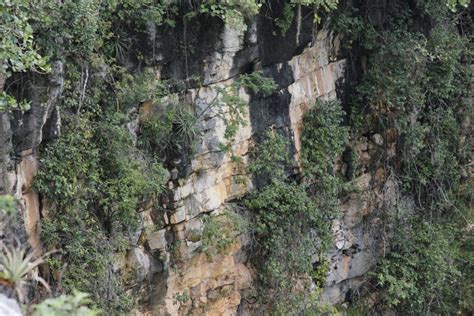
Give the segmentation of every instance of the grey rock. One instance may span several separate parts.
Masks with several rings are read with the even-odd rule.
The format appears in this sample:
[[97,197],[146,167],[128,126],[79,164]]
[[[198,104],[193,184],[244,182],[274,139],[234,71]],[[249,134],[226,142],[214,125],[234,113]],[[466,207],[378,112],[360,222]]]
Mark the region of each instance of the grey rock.
[[133,268],[136,273],[137,279],[136,281],[141,282],[146,278],[149,273],[151,265],[150,263],[150,259],[143,248],[139,247],[133,247],[129,252],[127,256],[127,265]]
[[379,134],[375,134],[372,136],[372,140],[376,145],[381,146],[382,146],[384,142],[383,137]]
[[148,239],[148,245],[151,251],[152,250],[162,250],[166,248],[167,244],[166,236],[167,230],[168,229],[163,229],[161,230],[155,231],[151,233]]

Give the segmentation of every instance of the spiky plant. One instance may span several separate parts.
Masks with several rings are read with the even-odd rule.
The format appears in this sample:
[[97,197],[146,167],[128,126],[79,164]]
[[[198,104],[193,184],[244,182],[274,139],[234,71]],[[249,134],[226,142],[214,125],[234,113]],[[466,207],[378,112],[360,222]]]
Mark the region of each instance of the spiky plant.
[[17,246],[11,245],[8,246],[4,244],[1,245],[0,256],[0,284],[9,290],[10,294],[16,293],[20,301],[24,301],[24,297],[22,289],[22,285],[27,283],[28,278],[40,283],[49,291],[51,291],[47,283],[44,279],[33,273],[35,268],[44,262],[44,258],[50,254],[51,252],[38,256],[36,251],[27,252],[29,251],[17,241]]

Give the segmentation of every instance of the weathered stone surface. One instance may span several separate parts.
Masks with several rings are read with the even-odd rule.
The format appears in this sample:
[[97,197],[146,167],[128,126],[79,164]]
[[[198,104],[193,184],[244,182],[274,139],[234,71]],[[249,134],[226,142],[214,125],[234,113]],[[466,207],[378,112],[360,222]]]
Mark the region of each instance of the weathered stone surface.
[[[243,262],[236,260],[234,255],[239,252],[242,245],[236,242],[229,250],[227,254],[211,261],[204,253],[198,253],[182,266],[179,267],[179,271],[175,272],[172,269],[168,278],[168,290],[165,301],[166,303],[166,310],[172,315],[184,314],[188,311],[198,315],[230,315],[235,314],[237,307],[240,303],[240,294],[238,290],[250,287],[252,280],[252,276],[249,270]],[[176,300],[176,294],[188,293],[190,301],[187,305]]]
[[[338,58],[339,38],[323,28],[314,34],[312,18],[307,9],[297,11],[297,20],[285,35],[275,33],[272,20],[261,16],[249,22],[248,31],[234,30],[214,17],[191,26],[183,18],[173,30],[162,30],[149,24],[149,61],[157,70],[157,78],[163,76],[185,81],[190,87],[186,96],[200,119],[197,123],[202,133],[188,169],[185,173],[178,167],[169,168],[168,196],[162,206],[164,211],[146,207],[139,210],[142,224],[130,239],[132,246],[123,263],[117,264],[117,269],[136,269],[138,281],[149,285],[146,301],[137,313],[157,315],[235,315],[242,300],[242,292],[251,288],[255,275],[247,259],[246,246],[250,236],[240,236],[227,252],[211,260],[201,250],[205,214],[225,208],[227,202],[243,196],[262,184],[248,176],[245,166],[250,163],[249,153],[253,145],[266,130],[272,129],[290,140],[289,149],[296,163],[300,163],[301,145],[300,139],[303,115],[320,99],[336,98],[338,85],[344,80],[346,61]],[[351,148],[360,163],[359,176],[353,180],[354,191],[341,201],[343,217],[332,222],[333,244],[326,256],[331,265],[322,300],[332,304],[344,301],[346,293],[360,284],[368,270],[375,262],[381,249],[377,239],[384,233],[370,228],[379,226],[373,212],[382,203],[396,206],[398,189],[395,182],[381,168],[371,172],[369,167],[376,146],[385,145],[395,155],[397,130],[389,130],[351,142]],[[38,225],[40,206],[37,195],[31,191],[32,180],[37,170],[36,148],[43,140],[58,136],[60,119],[57,102],[62,89],[62,64],[55,64],[55,75],[46,83],[52,87],[46,97],[39,95],[39,89],[33,89],[31,93],[35,101],[31,111],[11,122],[8,115],[0,114],[0,171],[2,192],[15,193],[19,199],[30,243],[39,245]],[[238,94],[250,104],[244,116],[245,126],[240,127],[231,146],[234,154],[240,158],[244,167],[238,165],[221,148],[224,139],[225,123],[217,116],[216,108],[210,107],[219,89],[233,83],[237,75],[257,70],[274,79],[278,89],[270,95],[252,94],[241,89]],[[139,109],[137,119],[127,126],[132,134],[136,134],[138,123],[154,111],[151,104],[145,104]],[[281,14],[283,7],[279,2],[267,14]],[[12,151],[21,156],[18,163],[11,162],[8,156]],[[197,88],[192,79],[193,75],[203,78],[203,85]],[[338,168],[347,170],[349,163],[339,161]],[[190,46],[200,47],[191,51]],[[37,85],[46,84],[40,80]]]
[[[255,185],[248,176],[232,162],[229,155],[221,151],[221,145],[224,141],[225,124],[216,115],[215,109],[207,108],[216,96],[216,89],[232,83],[236,68],[235,64],[244,65],[243,59],[236,60],[239,50],[247,52],[242,56],[254,58],[238,33],[224,27],[219,41],[225,44],[205,60],[204,76],[207,86],[190,90],[191,100],[196,106],[197,115],[201,117],[202,136],[195,156],[191,162],[191,172],[186,178],[173,181],[169,186],[173,192],[174,209],[170,209],[170,223],[174,237],[173,256],[180,262],[175,269],[170,269],[166,280],[167,288],[163,303],[154,307],[155,314],[164,311],[172,315],[192,314],[197,315],[234,315],[241,300],[241,291],[252,286],[252,274],[246,264],[246,256],[239,243],[233,245],[231,251],[211,261],[200,250],[203,225],[201,214],[223,208],[226,202],[249,192]],[[315,104],[317,98],[334,98],[336,94],[336,82],[344,76],[345,60],[335,60],[334,44],[339,42],[332,34],[322,30],[311,46],[302,46],[299,53],[286,59],[280,56],[278,62],[265,64],[262,69],[265,75],[272,77],[278,85],[278,91],[272,95],[256,97],[241,91],[241,97],[250,101],[249,110],[245,117],[247,124],[239,128],[232,147],[234,154],[242,158],[243,164],[248,164],[248,154],[255,137],[269,128],[274,128],[283,133],[291,142],[295,159],[299,162],[301,124],[304,113]],[[341,274],[333,273],[335,281],[340,283],[347,278],[357,277],[363,272],[359,268],[349,269],[352,258],[345,255],[343,262],[340,253],[351,249],[364,235],[352,232],[350,227],[343,220],[337,224],[334,260],[341,260]],[[151,236],[148,242],[150,248],[166,251],[163,230]],[[358,267],[363,266],[366,255],[355,258]],[[261,30],[257,24],[254,36],[259,37]],[[176,300],[183,295],[189,297],[189,301]],[[225,55],[234,56],[229,60]]]
[[330,270],[322,297],[322,301],[329,304],[337,304],[343,302],[346,298],[345,294],[351,289],[358,286],[363,280],[365,275],[381,256],[384,249],[378,241],[386,237],[378,218],[373,213],[376,206],[382,204],[395,206],[398,194],[392,181],[386,181],[381,188],[386,193],[382,195],[373,194],[379,189],[373,187],[374,183],[380,181],[381,173],[373,175],[366,173],[353,180],[355,192],[351,193],[342,205],[343,216],[341,220],[334,221],[332,226],[334,239],[332,250],[328,252],[327,257],[330,262]]
[[151,232],[147,239],[147,241],[148,245],[151,250],[161,250],[165,249],[167,245],[166,234],[169,229],[164,229],[160,230]]
[[[25,150],[36,149],[41,142],[46,139],[50,139],[58,137],[60,132],[60,114],[58,104],[64,85],[64,68],[62,62],[58,61],[52,63],[52,74],[48,76],[42,76],[34,78],[32,86],[28,86],[32,108],[24,113],[15,113],[11,121],[13,136],[13,143],[15,152],[19,153]],[[45,96],[44,90],[48,92]]]
[[186,209],[183,207],[179,207],[170,217],[170,223],[172,224],[176,224],[182,222],[186,219]]
[[127,265],[129,269],[135,272],[137,277],[136,281],[139,282],[143,281],[147,276],[150,273],[151,267],[150,259],[143,248],[139,247],[134,247],[127,253]]

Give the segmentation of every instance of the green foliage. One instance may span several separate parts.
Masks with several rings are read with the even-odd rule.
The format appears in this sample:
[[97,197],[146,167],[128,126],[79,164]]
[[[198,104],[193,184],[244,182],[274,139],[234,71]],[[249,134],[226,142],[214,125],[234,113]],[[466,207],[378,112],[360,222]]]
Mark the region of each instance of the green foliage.
[[186,292],[182,292],[184,293],[176,293],[174,297],[174,301],[173,304],[176,305],[180,303],[187,303],[190,299],[190,297],[188,293]]
[[[28,1],[21,0],[17,1],[6,0],[0,3],[0,34],[2,34],[0,41],[0,78],[5,79],[11,76],[13,72],[20,72],[35,71],[48,72],[50,69],[46,58],[39,54],[33,38],[33,30],[31,26],[31,19],[28,8]],[[0,111],[19,108],[24,111],[28,109],[27,101],[19,102],[4,91],[0,91]]]
[[[382,30],[375,30],[374,26],[361,18],[357,10],[340,14],[335,23],[337,29],[346,33],[346,43],[351,47],[355,45],[367,50],[371,50],[367,64],[367,71],[356,88],[357,92],[355,99],[352,119],[361,134],[372,126],[387,127],[392,124],[389,119],[391,115],[390,111],[396,111],[408,117],[410,113],[421,113],[426,106],[436,106],[442,102],[451,102],[466,90],[466,78],[468,69],[463,65],[462,60],[469,57],[466,40],[450,25],[449,16],[445,7],[438,1],[420,3],[420,14],[430,16],[434,25],[430,28],[429,36],[419,30],[421,22],[409,16],[415,14],[402,5],[390,9],[396,11],[387,27]],[[365,114],[377,112],[377,116]],[[363,119],[369,119],[368,124]]]
[[294,19],[294,13],[295,7],[294,9],[294,4],[288,3],[284,6],[282,15],[276,19],[275,20],[275,24],[279,27],[282,34],[286,34],[289,30],[291,26]]
[[35,32],[36,40],[41,48],[43,54],[59,59],[75,59],[78,63],[87,61],[97,54],[103,43],[102,32],[106,30],[106,21],[101,19],[101,8],[100,1],[96,0],[80,0],[76,1],[68,0],[58,3],[54,1],[49,0],[45,1],[30,2],[28,5],[28,10],[31,15],[33,28]]
[[59,316],[92,316],[99,315],[99,311],[95,309],[88,307],[92,302],[88,299],[89,295],[85,293],[74,291],[73,295],[62,295],[58,297],[54,298],[47,299],[38,304],[33,306],[33,316],[48,316],[52,315]]
[[95,299],[100,299],[101,306],[124,312],[130,307],[130,300],[125,293],[121,276],[111,271],[115,253],[123,251],[126,246],[126,236],[133,231],[137,224],[137,210],[142,204],[155,203],[165,181],[163,167],[135,147],[131,135],[117,119],[105,118],[97,125],[86,117],[75,117],[69,122],[60,140],[48,146],[42,153],[41,166],[35,181],[35,189],[54,204],[48,216],[42,222],[42,239],[48,248],[58,247],[63,250],[61,254],[48,259],[48,263],[53,270],[59,272],[66,263],[67,268],[63,271],[62,286],[68,293],[74,289],[91,293]]
[[202,235],[202,251],[207,255],[209,260],[213,260],[219,255],[223,255],[228,250],[230,246],[236,242],[236,238],[246,230],[248,226],[248,224],[242,216],[230,210],[226,209],[221,213],[217,215],[212,215],[204,219],[204,227]]
[[466,8],[468,8],[469,4],[470,4],[470,0],[447,0],[446,3],[446,4],[451,11],[455,12],[459,6]]
[[355,93],[351,105],[351,122],[355,136],[383,133],[390,129],[397,137],[397,157],[383,161],[387,172],[391,171],[401,182],[403,195],[415,202],[413,219],[401,218],[389,225],[396,228],[390,252],[382,261],[373,275],[384,292],[382,306],[394,309],[401,314],[454,314],[473,309],[471,301],[473,272],[472,265],[466,261],[472,254],[472,205],[472,194],[465,190],[470,181],[465,169],[469,163],[471,154],[466,143],[465,119],[473,109],[464,100],[470,96],[472,80],[469,66],[472,59],[467,37],[462,28],[455,27],[457,22],[464,23],[450,12],[456,5],[456,1],[426,0],[417,2],[415,8],[403,2],[388,4],[384,9],[388,17],[383,25],[372,24],[358,9],[350,8],[338,16],[334,25],[346,34],[345,48],[356,48],[365,54],[363,67],[364,73],[355,88]]
[[223,20],[226,24],[238,29],[246,29],[245,19],[253,16],[257,14],[259,10],[261,5],[260,1],[254,0],[228,0],[224,1],[216,0],[211,0],[207,1],[202,1],[199,8],[199,12],[202,13],[208,14],[212,16],[216,16]]
[[152,151],[159,157],[166,161],[177,157],[181,157],[185,156],[189,158],[193,155],[199,131],[196,124],[197,119],[191,111],[182,104],[177,104],[169,107],[164,114],[155,116],[145,120],[142,129],[140,140],[142,146]]
[[241,89],[241,87],[250,91],[255,94],[259,93],[266,94],[270,94],[274,92],[277,87],[273,79],[266,77],[260,72],[257,71],[250,74],[241,75],[236,82],[236,87]]
[[455,262],[463,254],[459,252],[459,246],[452,226],[443,224],[430,223],[420,220],[414,220],[408,225],[400,226],[392,245],[393,251],[386,258],[382,260],[374,274],[379,284],[385,287],[387,292],[384,298],[386,306],[392,307],[396,306],[400,310],[405,310],[414,315],[435,313],[446,314],[456,314],[460,312],[456,297],[460,289],[453,285],[459,284],[462,274]]
[[101,196],[99,202],[104,219],[112,226],[109,230],[115,229],[114,225],[119,225],[119,230],[124,231],[135,228],[135,224],[137,220],[135,212],[139,206],[149,201],[156,201],[163,188],[165,180],[165,172],[162,166],[152,158],[147,157],[144,153],[136,148],[130,131],[113,121],[102,120],[101,124],[96,127],[96,142],[100,149],[100,165],[103,171],[100,185]]
[[313,272],[313,256],[322,254],[329,240],[328,219],[318,208],[302,186],[277,180],[266,186],[259,192],[254,193],[247,201],[247,207],[256,213],[255,228],[255,235],[258,242],[254,262],[259,271],[258,278],[262,302],[269,304],[269,308],[278,313],[293,313],[301,310],[312,302],[311,280],[310,276]]
[[[318,102],[315,108],[307,113],[303,120],[302,145],[302,157],[305,185],[299,185],[285,181],[285,168],[291,165],[287,141],[280,135],[267,132],[264,141],[255,148],[250,170],[256,177],[268,177],[270,182],[247,200],[247,206],[256,213],[255,228],[257,247],[254,263],[259,269],[258,278],[263,302],[267,303],[274,312],[282,314],[304,312],[316,314],[320,307],[316,302],[329,270],[329,263],[322,257],[330,239],[329,227],[330,219],[335,215],[338,202],[338,191],[341,184],[335,174],[334,165],[336,158],[341,155],[348,138],[348,128],[341,126],[343,113],[338,101],[328,102]],[[320,257],[319,262],[314,263],[314,257]]]
[[283,10],[282,16],[278,17],[275,21],[276,25],[279,27],[282,34],[286,34],[290,28],[292,24],[294,18],[295,12],[294,13],[296,6],[304,6],[313,7],[313,18],[315,23],[319,23],[321,20],[321,15],[326,14],[336,9],[339,2],[339,0],[291,0],[285,4]]
[[301,137],[302,147],[302,164],[304,180],[306,184],[310,186],[315,195],[315,199],[319,208],[323,209],[332,214],[336,214],[338,209],[338,196],[342,188],[342,181],[339,176],[335,174],[335,161],[343,152],[348,140],[348,127],[341,126],[343,119],[344,112],[343,112],[339,101],[335,100],[331,101],[318,101],[314,109],[310,110],[303,118],[303,129]]
[[144,26],[149,20],[159,25],[165,25],[174,26],[176,22],[175,20],[176,16],[175,16],[178,11],[179,1],[167,0],[157,2],[153,0],[142,0],[138,1],[130,0],[115,0],[107,2],[112,13],[113,11],[121,21],[127,21],[138,24],[137,26]]
[[285,168],[291,165],[291,160],[289,156],[289,141],[277,133],[267,130],[264,141],[259,144],[257,144],[252,152],[252,156],[253,160],[249,167],[249,171],[257,178],[269,179],[273,181],[276,180],[284,180],[286,176],[285,172]]
[[2,62],[0,73],[8,77],[13,72],[24,72],[32,69],[43,70],[47,70],[47,60],[40,55],[38,53],[33,40],[33,30],[30,24],[31,20],[29,13],[28,1],[18,0],[13,1],[5,0],[0,5],[0,31],[2,35],[0,47],[0,59]]
[[0,196],[0,210],[6,214],[8,215],[12,215],[16,210],[15,200],[13,196],[9,195],[3,195],[5,196]]
[[[70,126],[71,132],[66,131],[60,140],[52,146],[49,146],[44,150],[41,161],[41,167],[37,175],[35,182],[35,188],[48,199],[62,205],[68,205],[91,195],[97,190],[96,185],[99,180],[100,173],[98,164],[99,156],[99,152],[97,147],[92,140],[94,135],[89,119],[80,119],[75,122],[74,130]],[[88,183],[88,186],[80,185],[83,183]]]
[[155,105],[165,96],[170,94],[169,88],[165,81],[156,80],[156,75],[149,71],[143,73],[136,75],[125,74],[120,82],[116,82],[115,89],[117,92],[117,102],[119,103],[117,106],[119,110],[126,112],[139,105],[146,102]]
[[[403,181],[405,190],[410,194],[416,195],[418,200],[423,199],[426,209],[441,211],[445,208],[435,201],[444,200],[455,191],[460,182],[461,166],[466,160],[466,149],[459,141],[462,137],[461,122],[469,109],[464,106],[462,98],[469,93],[471,80],[469,71],[464,63],[471,55],[465,38],[459,34],[450,24],[448,9],[439,1],[420,3],[420,11],[431,18],[433,22],[428,35],[419,31],[418,21],[414,18],[410,18],[411,11],[407,8],[398,8],[392,22],[383,30],[379,32],[375,41],[371,35],[370,46],[373,50],[368,59],[367,72],[357,86],[357,93],[353,104],[352,121],[358,134],[371,133],[393,127],[399,131],[401,141],[399,145],[401,166],[399,174]],[[357,17],[359,33],[367,32],[373,34],[373,26]],[[366,42],[367,37],[358,35],[352,39],[359,41],[362,47],[367,47]],[[344,16],[343,20],[347,21],[348,17]],[[355,34],[349,33],[349,38]],[[401,20],[405,25],[400,26]]]
[[2,243],[0,251],[0,279],[2,282],[3,286],[14,291],[17,295],[20,301],[24,301],[24,289],[22,286],[26,283],[28,278],[30,277],[34,280],[41,283],[49,291],[49,287],[45,280],[38,276],[33,274],[33,272],[38,266],[44,262],[44,258],[47,254],[40,256],[34,251],[28,252],[25,246],[19,244],[15,247],[13,244],[9,245]]
[[341,155],[348,140],[348,127],[341,126],[344,114],[342,110],[340,102],[336,100],[330,101],[318,101],[314,108],[306,113],[303,119],[303,130],[301,138],[303,152],[302,157],[303,169],[304,175],[310,179],[319,178],[325,175],[334,173],[334,164],[337,157]]
[[[256,72],[251,74],[241,76],[230,85],[217,88],[217,94],[214,100],[197,117],[190,111],[188,106],[181,104],[172,104],[161,114],[153,116],[144,122],[140,140],[142,145],[156,154],[164,160],[185,156],[189,158],[194,153],[195,141],[199,133],[196,125],[199,119],[210,111],[215,109],[217,117],[223,120],[226,127],[224,134],[225,142],[221,144],[222,150],[231,154],[232,145],[239,127],[246,124],[245,114],[248,104],[240,95],[240,89],[247,89],[253,93],[270,93],[274,91],[275,87],[273,80],[263,77],[261,73]],[[157,84],[162,90],[149,87],[144,88],[143,85],[138,84],[138,89],[131,87],[124,91],[139,91],[136,96],[132,97],[134,101],[128,103],[132,104],[140,101],[149,100],[153,103],[162,95],[163,85]],[[146,96],[148,91],[156,94],[153,96]]]
[[245,116],[248,104],[240,95],[240,89],[246,89],[255,94],[259,93],[270,94],[276,89],[276,85],[272,79],[264,77],[261,72],[255,72],[251,74],[242,75],[229,86],[217,88],[217,95],[215,99],[207,108],[217,108],[217,117],[221,118],[226,126],[224,134],[225,142],[221,146],[224,151],[231,152],[233,141],[240,126],[245,126],[246,123]]

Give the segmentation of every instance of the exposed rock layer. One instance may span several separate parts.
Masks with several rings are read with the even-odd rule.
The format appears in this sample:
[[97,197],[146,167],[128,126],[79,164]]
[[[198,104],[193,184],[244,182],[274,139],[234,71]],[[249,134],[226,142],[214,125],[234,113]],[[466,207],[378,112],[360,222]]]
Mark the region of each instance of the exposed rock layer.
[[[173,32],[150,29],[150,62],[165,76],[188,81],[194,74],[203,77],[204,86],[186,90],[198,116],[216,96],[217,87],[231,84],[239,74],[257,70],[274,79],[278,86],[277,91],[271,95],[249,95],[242,90],[240,95],[250,103],[246,118],[247,124],[239,129],[233,147],[235,155],[242,158],[244,165],[249,163],[249,150],[254,142],[265,130],[273,129],[291,140],[292,154],[298,166],[301,148],[300,140],[302,117],[318,98],[328,99],[338,97],[344,82],[346,60],[339,58],[339,38],[325,29],[315,31],[310,15],[304,14],[299,25],[294,25],[285,36],[273,35],[277,30],[271,22],[261,18],[250,23],[247,32],[237,31],[216,21],[204,21],[190,31],[189,25],[179,24]],[[166,213],[151,209],[140,212],[144,224],[135,239],[136,246],[130,250],[122,265],[123,269],[135,269],[142,285],[143,313],[150,312],[154,315],[177,314],[233,315],[238,312],[251,313],[250,303],[242,304],[242,293],[251,288],[255,273],[247,261],[246,236],[241,236],[224,255],[210,260],[200,250],[204,218],[210,213],[221,211],[229,201],[244,195],[258,184],[233,163],[228,154],[222,152],[219,145],[224,141],[224,123],[210,110],[201,117],[202,138],[185,177],[180,177],[177,170],[170,170],[169,199],[165,204]],[[382,202],[395,204],[397,186],[381,172],[370,174],[368,168],[371,155],[380,142],[376,139],[355,141],[353,149],[362,161],[362,174],[354,180],[355,190],[342,203],[343,217],[333,222],[334,244],[327,255],[332,265],[322,299],[331,304],[343,302],[348,291],[357,288],[364,275],[375,262],[381,248],[384,233],[370,228],[380,220],[372,214]],[[59,135],[59,112],[56,102],[62,87],[62,65],[56,64],[49,94],[44,102],[33,102],[32,110],[10,122],[3,113],[0,124],[2,190],[19,198],[29,240],[33,246],[40,247],[38,228],[40,216],[40,205],[37,194],[31,191],[32,180],[37,170],[37,148],[44,139]],[[195,46],[193,51],[182,48],[182,44]],[[11,152],[15,153],[15,161],[10,158]],[[42,89],[33,89],[32,96]]]

